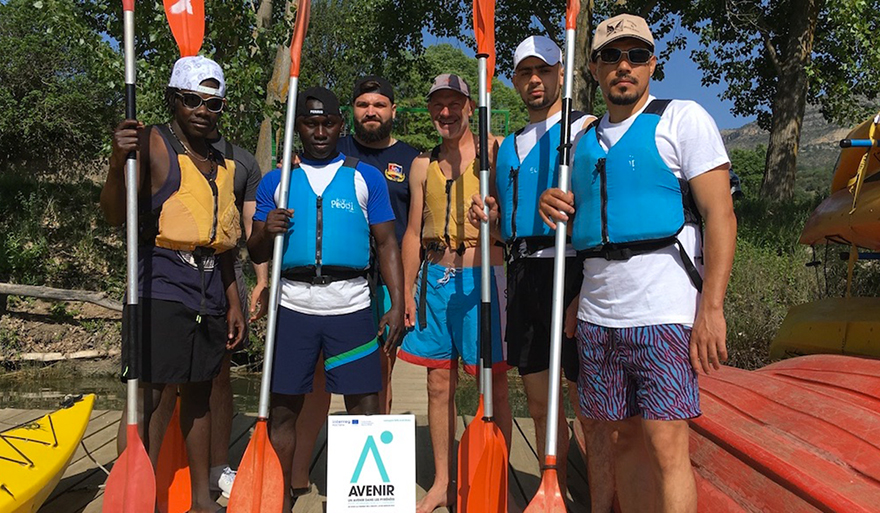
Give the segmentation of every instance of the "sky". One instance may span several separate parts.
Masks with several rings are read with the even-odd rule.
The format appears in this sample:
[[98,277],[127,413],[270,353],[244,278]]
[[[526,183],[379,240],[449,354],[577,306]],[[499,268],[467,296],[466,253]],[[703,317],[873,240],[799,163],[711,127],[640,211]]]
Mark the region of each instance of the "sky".
[[[720,84],[707,87],[702,86],[701,82],[702,74],[690,57],[691,51],[697,47],[695,43],[697,39],[695,35],[688,33],[689,44],[687,48],[674,52],[665,64],[665,74],[666,78],[662,81],[652,81],[650,88],[651,94],[658,98],[671,99],[685,99],[694,100],[704,107],[715,120],[720,129],[727,129],[738,128],[755,120],[755,117],[736,117],[731,112],[732,102],[720,99],[720,95],[724,90],[727,84],[722,80]],[[427,45],[447,43],[461,49],[468,55],[474,55],[474,51],[459,40],[455,39],[432,37],[426,30],[423,34]],[[664,42],[660,40],[656,45],[658,49],[665,48]],[[500,77],[505,84],[512,85],[508,77]]]

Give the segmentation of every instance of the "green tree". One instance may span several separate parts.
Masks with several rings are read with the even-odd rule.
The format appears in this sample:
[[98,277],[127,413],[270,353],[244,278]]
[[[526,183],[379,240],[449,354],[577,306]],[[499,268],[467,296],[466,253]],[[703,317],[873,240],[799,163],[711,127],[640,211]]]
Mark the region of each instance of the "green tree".
[[851,0],[840,2],[827,2],[823,0],[701,0],[680,8],[684,24],[698,34],[703,47],[692,55],[702,70],[704,84],[717,84],[723,78],[729,86],[721,96],[734,102],[733,113],[746,116],[757,115],[760,126],[770,131],[761,195],[770,199],[787,199],[793,197],[797,164],[797,153],[806,102],[819,105],[825,118],[838,124],[848,124],[865,115],[864,99],[875,99],[880,92],[880,48],[876,44],[876,28],[880,20],[880,3],[876,0]]
[[84,22],[81,10],[70,0],[10,0],[0,4],[0,161],[13,162],[25,160],[56,162],[62,159],[73,161],[93,158],[100,150],[119,104],[122,78],[120,70],[117,83],[112,78],[120,68],[111,46]]

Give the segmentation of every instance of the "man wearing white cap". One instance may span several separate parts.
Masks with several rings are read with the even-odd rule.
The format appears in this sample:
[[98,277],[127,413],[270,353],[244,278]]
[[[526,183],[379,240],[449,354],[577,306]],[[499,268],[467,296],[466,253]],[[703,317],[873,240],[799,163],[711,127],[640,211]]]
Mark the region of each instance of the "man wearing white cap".
[[726,356],[726,327],[723,304],[735,249],[736,223],[729,187],[729,160],[716,125],[706,111],[693,101],[657,100],[647,91],[656,63],[653,37],[644,18],[621,14],[599,24],[592,44],[590,71],[599,84],[609,112],[580,139],[574,155],[571,194],[552,189],[542,195],[540,209],[547,222],[571,218],[572,244],[584,257],[584,274],[577,314],[577,339],[581,364],[578,387],[583,411],[588,417],[612,422],[619,435],[613,449],[618,495],[622,511],[697,512],[697,492],[688,450],[689,433],[687,420],[700,415],[697,372],[717,369]]
[[[539,460],[543,461],[547,408],[551,329],[550,325],[553,281],[554,236],[552,230],[543,223],[538,213],[538,198],[548,188],[557,187],[562,109],[561,93],[564,73],[561,50],[550,38],[530,35],[515,50],[513,82],[529,112],[529,124],[505,138],[499,150],[495,170],[497,197],[487,197],[494,236],[508,246],[507,286],[508,290],[506,341],[508,345],[507,363],[517,367],[523,381],[530,414],[534,420]],[[613,498],[610,448],[605,427],[578,415],[585,439],[588,457],[592,511],[605,512],[610,510]],[[572,333],[563,338],[562,368],[575,411],[579,412],[576,385],[579,365],[576,344]],[[582,279],[581,271],[573,249],[568,248],[564,301],[569,304],[577,297]],[[576,111],[572,115],[571,142],[576,141],[594,117]],[[569,443],[568,426],[564,419],[564,409],[559,407],[558,454],[567,454]],[[474,198],[469,218],[476,227],[484,217],[482,201],[478,193]],[[567,465],[564,457],[558,460],[558,473],[561,490],[566,490]]]
[[[209,455],[211,435],[210,399],[213,378],[217,376],[226,350],[238,347],[244,335],[244,322],[233,268],[234,254],[241,233],[233,189],[234,163],[212,148],[206,138],[212,133],[225,106],[225,84],[222,71],[217,63],[202,57],[184,57],[176,62],[165,94],[172,120],[165,124],[145,127],[136,120],[125,120],[116,127],[107,178],[101,194],[101,205],[108,223],[121,226],[125,219],[124,165],[129,152],[137,152],[139,175],[139,274],[138,329],[140,346],[138,356],[143,401],[139,405],[143,418],[145,444],[155,468],[167,417],[153,414],[168,384],[179,387],[181,399],[181,426],[186,442],[192,485],[192,512],[213,513],[219,508],[209,494]],[[120,435],[120,450],[126,441]]]

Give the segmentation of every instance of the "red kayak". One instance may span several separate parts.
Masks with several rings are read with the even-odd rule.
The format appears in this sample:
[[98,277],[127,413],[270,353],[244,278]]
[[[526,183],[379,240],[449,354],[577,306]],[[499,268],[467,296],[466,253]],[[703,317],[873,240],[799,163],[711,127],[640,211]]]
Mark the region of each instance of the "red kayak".
[[696,472],[700,512],[857,512],[874,513],[880,511],[880,360],[836,355],[812,355],[784,360],[753,372],[728,367],[700,378],[702,417],[691,421],[691,458]]

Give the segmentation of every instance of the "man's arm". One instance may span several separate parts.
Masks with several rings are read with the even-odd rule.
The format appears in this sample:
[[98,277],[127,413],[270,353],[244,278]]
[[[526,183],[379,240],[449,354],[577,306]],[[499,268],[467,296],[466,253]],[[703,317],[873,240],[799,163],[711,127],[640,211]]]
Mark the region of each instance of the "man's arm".
[[391,300],[391,308],[382,317],[379,322],[378,333],[383,335],[387,326],[388,334],[385,343],[384,350],[390,354],[399,346],[403,339],[404,325],[404,296],[403,285],[404,281],[400,250],[396,238],[394,221],[388,221],[370,226],[371,233],[376,243],[381,275],[384,282],[388,289]]
[[[252,266],[256,276],[256,283],[250,295],[250,321],[253,322],[265,315],[268,308],[268,295],[269,285],[268,264],[265,262],[261,263],[257,263],[251,258],[252,262]],[[253,230],[253,218],[256,208],[256,201],[244,201],[242,213],[245,235],[246,239],[249,239]]]
[[403,282],[405,302],[405,325],[412,328],[415,324],[415,315],[416,309],[414,297],[414,288],[418,273],[421,257],[420,253],[424,203],[424,191],[429,161],[429,154],[421,154],[413,161],[410,171],[410,204],[408,224],[402,242],[402,261],[404,276]]
[[244,334],[244,320],[241,310],[240,300],[234,271],[235,249],[224,252],[219,255],[221,267],[221,276],[227,299],[227,309],[226,318],[228,334],[226,344],[227,349],[231,350],[236,348],[241,344]]
[[720,362],[727,361],[726,336],[726,323],[723,310],[724,300],[732,266],[735,250],[737,223],[730,194],[728,164],[724,164],[689,181],[698,209],[705,222],[705,233],[703,253],[704,259],[704,276],[702,292],[691,336],[690,347],[690,359],[693,367],[697,372],[701,367],[707,374],[711,368],[720,369]]

